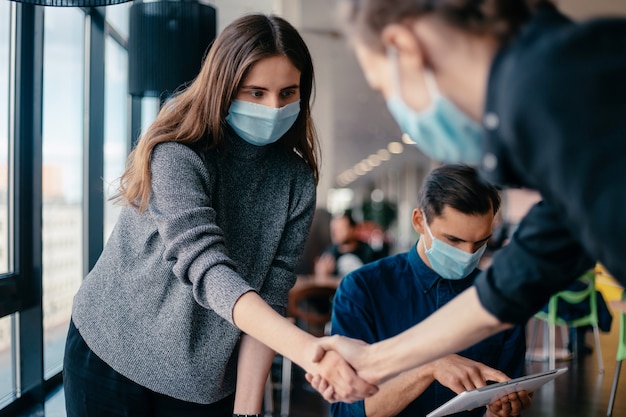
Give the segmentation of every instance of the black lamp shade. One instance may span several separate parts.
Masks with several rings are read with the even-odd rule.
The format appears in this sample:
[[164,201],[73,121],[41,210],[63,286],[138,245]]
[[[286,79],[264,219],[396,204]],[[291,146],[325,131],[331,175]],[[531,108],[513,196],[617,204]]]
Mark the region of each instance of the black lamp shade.
[[135,96],[165,97],[172,93],[180,86],[193,80],[200,70],[202,61],[207,50],[216,35],[216,11],[213,7],[193,1],[177,1],[140,2],[132,4],[130,12],[130,27],[128,48],[129,52],[129,93]]

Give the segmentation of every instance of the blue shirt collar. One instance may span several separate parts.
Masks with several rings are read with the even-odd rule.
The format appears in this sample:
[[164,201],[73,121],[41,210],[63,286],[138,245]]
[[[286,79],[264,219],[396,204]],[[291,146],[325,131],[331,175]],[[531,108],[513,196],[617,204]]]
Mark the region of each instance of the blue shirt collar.
[[439,275],[428,266],[426,264],[420,257],[417,248],[417,241],[409,252],[409,262],[413,271],[414,277],[419,288],[424,292],[429,291],[436,283],[440,279]]

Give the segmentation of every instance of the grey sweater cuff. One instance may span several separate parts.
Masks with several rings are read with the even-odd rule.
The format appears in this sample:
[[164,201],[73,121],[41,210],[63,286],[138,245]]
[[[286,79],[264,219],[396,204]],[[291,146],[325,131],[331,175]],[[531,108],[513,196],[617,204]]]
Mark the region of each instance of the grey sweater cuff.
[[207,273],[202,285],[196,287],[196,299],[201,305],[214,311],[220,316],[234,325],[232,314],[234,306],[240,297],[247,292],[251,291],[255,291],[242,277],[231,268],[225,265],[219,264],[212,267]]

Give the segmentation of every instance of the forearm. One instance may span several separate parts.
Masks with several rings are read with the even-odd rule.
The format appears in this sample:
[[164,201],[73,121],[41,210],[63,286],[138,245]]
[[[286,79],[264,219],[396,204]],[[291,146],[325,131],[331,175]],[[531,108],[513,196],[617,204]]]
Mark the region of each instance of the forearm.
[[250,291],[241,296],[233,308],[233,319],[236,326],[245,333],[277,352],[287,357],[306,370],[310,370],[315,351],[314,343],[316,338],[295,326],[287,319],[283,317],[271,308],[257,293]]
[[377,394],[365,399],[365,413],[367,417],[385,417],[394,416],[398,414],[425,391],[434,381],[434,378],[428,364],[427,365],[405,372],[379,386],[379,390]]
[[277,313],[262,300],[257,293],[250,291],[239,298],[233,309],[233,319],[237,327],[254,338],[288,358],[308,372],[318,376],[329,384],[317,390],[329,401],[353,402],[372,395],[377,391],[376,387],[359,378],[352,367],[340,356],[335,352],[329,352],[322,356],[323,348],[318,345],[317,338],[300,329],[288,320]]
[[365,366],[356,366],[360,376],[371,382],[378,382],[385,381],[407,370],[415,368],[433,360],[464,349],[500,331],[510,327],[510,325],[502,323],[488,312],[481,304],[475,288],[471,287],[419,324],[394,337],[369,346],[364,361]]
[[262,402],[265,385],[275,352],[260,342],[249,335],[243,334],[241,340],[239,349],[237,379],[234,408],[235,414],[256,414],[261,412]]

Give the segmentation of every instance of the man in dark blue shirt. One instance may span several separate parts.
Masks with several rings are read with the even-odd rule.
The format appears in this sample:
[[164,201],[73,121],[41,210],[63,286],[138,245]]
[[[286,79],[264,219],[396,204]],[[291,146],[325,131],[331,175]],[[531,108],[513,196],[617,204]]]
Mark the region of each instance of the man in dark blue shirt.
[[[434,170],[427,178],[419,196],[419,206],[412,212],[412,224],[421,237],[414,249],[366,265],[343,278],[334,298],[331,332],[372,343],[392,337],[422,321],[472,284],[479,271],[476,267],[492,233],[494,216],[500,206],[500,198],[495,188],[481,180],[474,169],[466,166],[448,165]],[[374,396],[352,404],[342,403],[331,404],[332,417],[423,416],[454,397],[456,393],[486,385],[487,380],[501,381],[523,375],[526,344],[523,325],[508,330],[497,334],[455,355],[450,355],[436,361],[406,372],[380,386],[380,391]],[[511,401],[503,399],[491,404],[459,415],[470,416],[514,416],[530,405],[530,397],[524,392]]]

